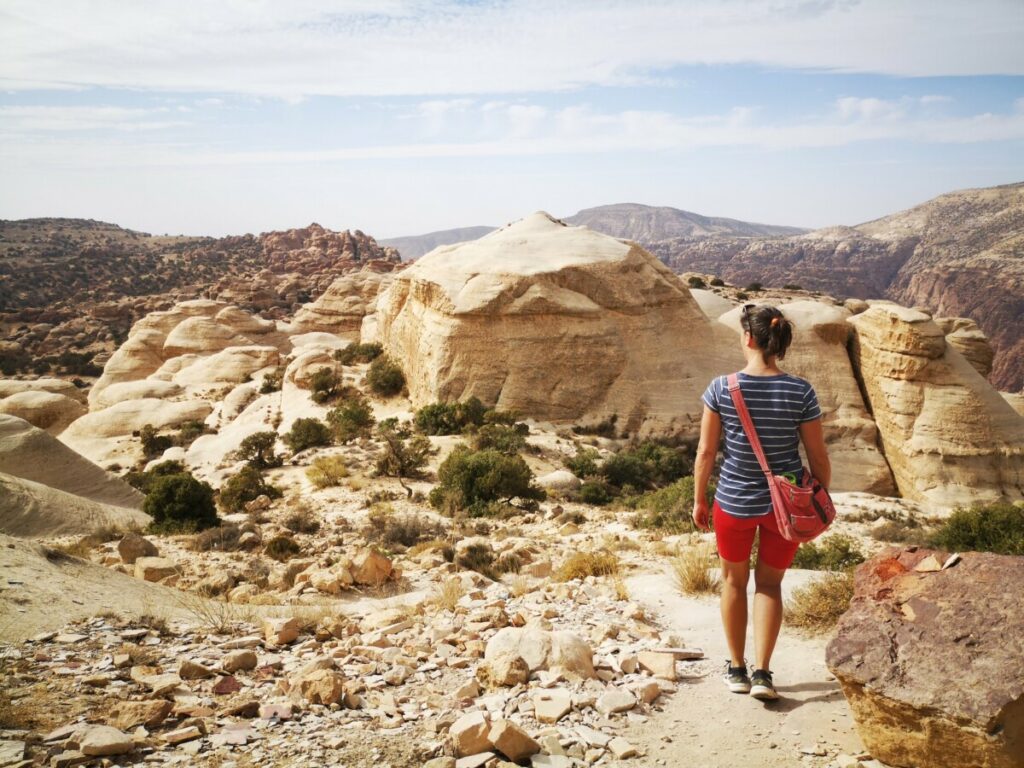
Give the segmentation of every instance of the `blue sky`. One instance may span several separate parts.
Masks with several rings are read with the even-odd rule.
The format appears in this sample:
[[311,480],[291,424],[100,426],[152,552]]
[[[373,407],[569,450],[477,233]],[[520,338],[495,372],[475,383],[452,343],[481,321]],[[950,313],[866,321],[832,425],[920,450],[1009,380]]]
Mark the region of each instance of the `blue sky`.
[[218,234],[266,231],[317,222],[333,228],[359,228],[380,238],[472,224],[500,224],[539,209],[566,216],[583,207],[625,201],[679,207],[705,214],[808,227],[861,223],[958,188],[1024,181],[1024,1],[1017,0],[661,0],[454,2],[450,0],[171,2],[167,0],[64,2],[0,1],[0,217],[65,216],[96,218],[155,233]]

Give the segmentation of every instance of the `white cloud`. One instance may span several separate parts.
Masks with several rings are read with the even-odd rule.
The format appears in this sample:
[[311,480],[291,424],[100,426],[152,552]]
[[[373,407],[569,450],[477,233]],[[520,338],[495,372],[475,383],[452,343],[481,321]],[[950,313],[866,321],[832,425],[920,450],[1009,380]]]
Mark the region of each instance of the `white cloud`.
[[200,0],[151,0],[141,3],[100,0],[86,4],[41,3],[36,0],[6,0],[0,10],[0,87],[11,90],[87,86],[268,96],[294,101],[312,95],[458,95],[562,91],[588,85],[626,85],[661,81],[667,68],[689,64],[741,64],[914,76],[994,74],[1023,74],[1024,7],[1019,0],[930,0],[807,1],[803,0],[628,0],[518,0],[470,5],[450,0],[395,0],[379,2],[292,0],[287,3],[213,3]]
[[98,106],[15,106],[0,106],[0,130],[16,133],[21,132],[60,132],[106,130],[121,131],[143,131],[163,129],[188,124],[183,121],[159,118],[170,113],[166,108],[151,109]]

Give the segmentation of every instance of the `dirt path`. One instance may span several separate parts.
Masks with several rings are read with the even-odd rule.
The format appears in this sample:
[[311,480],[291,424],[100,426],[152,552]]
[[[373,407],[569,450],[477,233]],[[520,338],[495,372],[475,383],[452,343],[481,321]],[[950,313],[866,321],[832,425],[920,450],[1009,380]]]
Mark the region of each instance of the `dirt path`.
[[[839,753],[856,754],[863,750],[847,705],[839,687],[824,665],[824,651],[828,637],[808,638],[783,629],[772,664],[781,700],[769,706],[747,696],[728,693],[721,678],[727,652],[721,628],[717,597],[685,597],[676,592],[668,570],[662,573],[642,573],[626,580],[633,600],[655,612],[687,645],[702,648],[708,658],[691,666],[693,676],[680,681],[678,693],[668,698],[662,714],[630,731],[629,739],[647,754],[635,766],[691,766],[703,768],[825,766]],[[789,573],[783,590],[787,597],[792,589],[814,577],[811,573],[796,571]],[[828,757],[808,757],[799,750],[817,745],[826,750]],[[748,634],[748,660],[752,655],[752,640]]]

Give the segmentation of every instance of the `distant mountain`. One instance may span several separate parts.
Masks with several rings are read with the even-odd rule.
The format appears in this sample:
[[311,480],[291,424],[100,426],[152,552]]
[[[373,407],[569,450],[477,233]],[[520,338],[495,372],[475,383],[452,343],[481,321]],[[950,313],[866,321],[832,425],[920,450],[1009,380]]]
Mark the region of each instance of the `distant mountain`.
[[939,316],[965,316],[975,320],[991,340],[997,354],[989,380],[1001,390],[1017,392],[1024,389],[1024,183],[987,188],[964,190],[943,195],[908,210],[854,227],[832,227],[786,238],[678,237],[644,244],[676,272],[692,271],[715,275],[740,286],[758,281],[765,286],[799,285],[806,289],[824,291],[839,297],[888,298],[909,306],[919,304]]
[[477,239],[497,228],[496,227],[482,226],[472,226],[453,229],[437,231],[420,235],[406,236],[387,239],[381,239],[377,241],[381,246],[395,248],[399,252],[403,261],[416,259],[439,246],[453,244]]
[[670,207],[655,207],[632,203],[622,203],[585,209],[564,220],[571,225],[584,225],[596,231],[616,237],[644,244],[679,237],[708,237],[723,236],[746,237],[785,236],[800,234],[808,230],[795,227],[758,224],[720,217],[710,217]]

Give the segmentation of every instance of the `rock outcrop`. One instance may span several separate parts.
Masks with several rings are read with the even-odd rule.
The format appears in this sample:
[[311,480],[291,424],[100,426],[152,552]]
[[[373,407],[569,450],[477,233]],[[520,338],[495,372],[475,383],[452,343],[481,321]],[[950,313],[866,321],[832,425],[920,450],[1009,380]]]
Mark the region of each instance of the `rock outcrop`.
[[373,311],[379,293],[391,284],[394,273],[377,273],[369,271],[352,272],[335,280],[317,300],[302,307],[296,314],[291,324],[295,332],[325,332],[357,340],[364,317]]
[[1024,589],[1024,558],[981,553],[963,553],[958,560],[945,553],[920,549],[886,551],[857,568],[855,596],[827,650],[827,664],[842,686],[864,743],[874,758],[890,765],[941,768],[954,764],[1000,768],[1019,768],[1024,762],[1024,611],[1019,596]]
[[602,419],[618,416],[620,426],[629,432],[692,423],[699,417],[700,394],[713,373],[734,366],[739,351],[717,344],[712,326],[678,278],[642,248],[578,227],[570,227],[540,212],[473,242],[438,248],[404,271],[378,300],[378,335],[387,350],[403,364],[413,404],[471,397],[539,419]]
[[944,331],[925,313],[890,303],[876,303],[865,312],[852,317],[859,371],[900,495],[946,506],[1002,498],[1024,498],[1024,420],[959,352],[946,342]]
[[38,390],[18,392],[0,400],[0,413],[11,415],[24,419],[34,426],[45,430],[53,434],[59,434],[66,426],[86,412],[85,406],[78,400],[58,393]]

